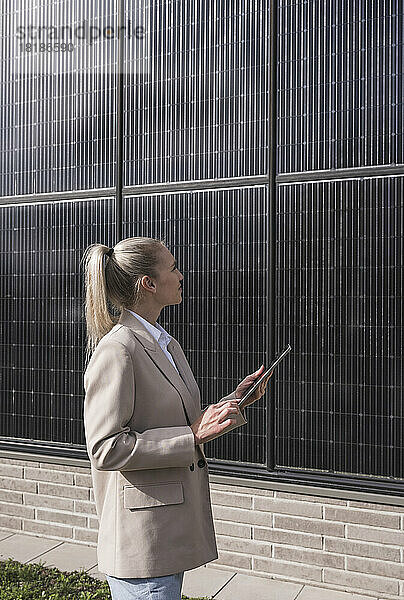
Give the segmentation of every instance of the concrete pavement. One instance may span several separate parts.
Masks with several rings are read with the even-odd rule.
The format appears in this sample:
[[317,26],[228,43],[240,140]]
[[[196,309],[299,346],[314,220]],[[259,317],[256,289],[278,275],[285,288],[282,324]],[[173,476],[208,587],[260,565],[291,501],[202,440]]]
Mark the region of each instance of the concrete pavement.
[[[308,585],[242,574],[230,569],[223,569],[210,566],[203,566],[191,571],[185,571],[182,593],[187,596],[197,598],[204,597],[217,600],[375,600],[386,600],[376,596],[367,596],[331,590]],[[41,563],[51,567],[55,567],[63,571],[70,571],[84,569],[89,575],[104,580],[105,576],[98,572],[96,551],[94,547],[21,533],[14,533],[4,530],[0,530],[0,560],[11,558],[23,563]]]

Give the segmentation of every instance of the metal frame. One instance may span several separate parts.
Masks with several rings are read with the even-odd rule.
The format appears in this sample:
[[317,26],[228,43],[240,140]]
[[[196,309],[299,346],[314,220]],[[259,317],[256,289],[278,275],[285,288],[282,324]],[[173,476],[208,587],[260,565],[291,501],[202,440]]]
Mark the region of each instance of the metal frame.
[[336,169],[327,171],[323,170],[302,172],[284,173],[277,175],[276,180],[278,184],[295,184],[303,182],[316,182],[328,180],[338,180],[354,178],[370,177],[374,178],[395,175],[404,175],[404,163],[397,165],[385,165],[369,167],[360,167]]
[[[277,2],[270,2],[270,14],[269,33],[270,37],[269,86],[268,145],[268,163],[269,167],[268,180],[268,202],[269,206],[268,223],[268,277],[267,281],[268,289],[267,318],[267,350],[269,355],[267,361],[271,359],[275,352],[275,297],[276,251],[276,205],[277,201],[276,174],[276,155],[277,149],[276,144],[277,134],[277,11],[278,7]],[[266,398],[267,431],[266,450],[267,469],[272,472],[275,468],[275,405],[273,399],[272,389],[270,385]]]
[[118,0],[117,24],[119,33],[118,40],[116,91],[117,119],[116,142],[115,184],[115,212],[116,244],[122,237],[122,202],[123,180],[123,144],[124,136],[123,127],[124,117],[123,113],[124,81],[124,37],[123,33],[125,10],[125,0]]
[[286,468],[269,471],[263,466],[254,467],[249,465],[248,467],[237,464],[228,464],[212,459],[208,459],[209,469],[212,474],[227,476],[236,476],[259,481],[272,481],[281,482],[298,485],[309,485],[327,488],[332,487],[343,490],[361,491],[371,493],[381,493],[395,495],[404,497],[404,481],[388,478],[381,479],[371,478],[368,476],[363,476],[344,474],[333,474],[329,472],[321,473],[317,471],[300,471],[296,469]]

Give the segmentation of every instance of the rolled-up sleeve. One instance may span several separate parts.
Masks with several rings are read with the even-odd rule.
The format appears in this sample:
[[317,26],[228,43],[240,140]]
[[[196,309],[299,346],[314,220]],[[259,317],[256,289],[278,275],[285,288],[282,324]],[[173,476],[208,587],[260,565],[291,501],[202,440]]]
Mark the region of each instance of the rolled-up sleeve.
[[90,460],[95,468],[102,471],[115,470],[125,471],[187,466],[193,462],[195,445],[193,432],[189,426],[180,426],[149,429],[142,432],[135,431],[128,425],[135,409],[135,382],[133,365],[131,357],[125,346],[118,342],[110,340],[96,348],[84,375],[85,400],[84,405],[84,424],[87,450]]

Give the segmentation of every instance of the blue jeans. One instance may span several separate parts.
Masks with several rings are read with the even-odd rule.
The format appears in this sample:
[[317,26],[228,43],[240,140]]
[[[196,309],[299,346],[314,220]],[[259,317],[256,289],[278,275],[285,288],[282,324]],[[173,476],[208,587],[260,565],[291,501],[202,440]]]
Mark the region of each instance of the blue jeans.
[[171,575],[158,577],[144,578],[117,578],[107,575],[105,575],[111,590],[112,600],[181,600],[181,591],[184,573],[182,572]]

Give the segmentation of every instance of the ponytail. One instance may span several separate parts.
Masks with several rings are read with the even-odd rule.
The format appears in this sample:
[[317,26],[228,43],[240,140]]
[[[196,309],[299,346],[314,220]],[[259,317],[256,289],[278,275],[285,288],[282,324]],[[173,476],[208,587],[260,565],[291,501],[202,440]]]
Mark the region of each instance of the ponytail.
[[83,259],[84,260],[86,297],[85,302],[85,313],[87,330],[86,363],[101,338],[110,331],[117,321],[117,317],[112,315],[108,309],[106,284],[105,275],[105,263],[111,259],[107,254],[109,247],[99,244],[93,244],[86,249]]
[[[145,274],[155,278],[160,251],[165,242],[152,238],[135,237],[122,240],[112,249],[102,244],[92,244],[85,251],[83,256],[85,288],[85,314],[87,331],[86,358],[86,363],[103,336],[109,332],[118,321],[120,314],[124,308],[133,308],[142,296],[140,281]],[[112,313],[109,308],[108,302],[111,306]]]

